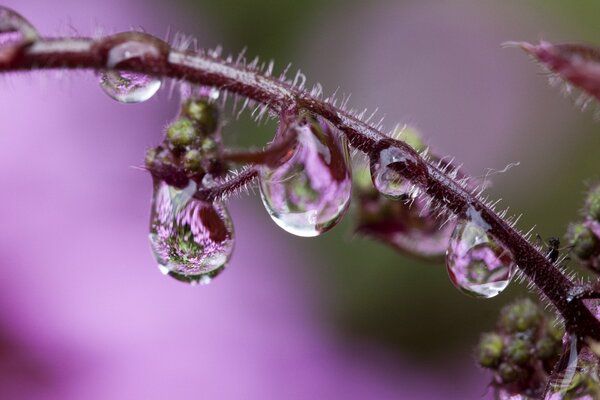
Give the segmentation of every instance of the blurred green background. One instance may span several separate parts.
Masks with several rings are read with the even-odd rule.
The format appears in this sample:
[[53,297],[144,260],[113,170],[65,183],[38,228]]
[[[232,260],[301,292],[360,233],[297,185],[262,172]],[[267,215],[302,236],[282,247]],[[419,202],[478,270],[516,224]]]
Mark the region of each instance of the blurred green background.
[[[379,343],[420,360],[451,357],[473,346],[481,332],[492,328],[500,307],[514,297],[527,295],[522,285],[514,284],[502,295],[492,300],[475,300],[462,295],[450,284],[443,265],[418,261],[399,254],[381,244],[362,239],[352,234],[352,218],[348,217],[338,228],[320,238],[309,240],[288,237],[290,246],[297,246],[310,255],[312,262],[307,261],[305,273],[306,284],[315,289],[306,295],[326,327],[339,336]],[[514,213],[525,213],[518,226],[526,231],[535,224],[543,237],[563,234],[569,221],[576,219],[586,184],[598,178],[600,138],[600,124],[594,122],[591,112],[580,113],[571,101],[562,97],[557,89],[548,86],[539,69],[517,50],[502,50],[497,41],[495,49],[499,57],[510,59],[520,68],[521,80],[530,82],[535,90],[530,99],[532,108],[523,110],[527,117],[519,124],[518,140],[514,141],[515,155],[504,154],[504,162],[522,161],[521,166],[495,178],[495,185],[490,191],[492,198],[502,197]],[[266,60],[274,59],[280,70],[289,61],[306,72],[309,82],[319,82],[322,71],[331,68],[323,54],[310,54],[310,41],[320,40],[319,33],[327,30],[323,25],[348,24],[348,40],[372,29],[361,22],[362,16],[378,8],[383,14],[388,7],[409,7],[417,1],[373,2],[326,0],[321,1],[239,0],[190,1],[179,0],[186,13],[202,15],[223,35],[215,43],[201,43],[212,46],[222,44],[226,52],[237,52],[246,46],[249,59],[257,55]],[[575,2],[538,0],[485,3],[457,1],[454,5],[466,8],[484,8],[486,13],[496,13],[497,25],[505,27],[506,40],[536,41],[541,38],[570,41],[584,41],[600,44],[600,3],[592,0]],[[258,127],[246,116],[237,121],[229,121],[230,142],[236,145],[261,145],[273,135],[273,124]],[[559,107],[564,112],[561,124],[552,123],[557,133],[551,135],[538,124],[553,112],[553,107]],[[465,168],[475,175],[483,173],[480,165],[467,163]],[[363,104],[355,97],[353,103],[357,108],[379,106],[383,104]],[[340,43],[347,52],[361,52],[362,48]],[[437,142],[424,131],[423,135],[435,151]],[[434,14],[440,2],[420,2],[429,6]],[[412,37],[397,37],[399,48]],[[327,82],[327,92],[335,89],[336,82]],[[343,92],[353,92],[353,87],[342,87]],[[254,199],[257,213],[262,206]],[[432,99],[437,93],[423,93]],[[410,122],[420,123],[409,115]],[[546,108],[547,99],[553,103]],[[389,26],[390,35],[395,27]],[[462,93],[456,92],[457,101]],[[372,60],[385,63],[389,60]]]

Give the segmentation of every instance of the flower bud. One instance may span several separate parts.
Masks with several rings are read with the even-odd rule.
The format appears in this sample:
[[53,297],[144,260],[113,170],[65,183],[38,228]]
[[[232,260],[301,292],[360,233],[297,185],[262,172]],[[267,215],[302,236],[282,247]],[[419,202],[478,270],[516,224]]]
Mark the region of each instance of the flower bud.
[[533,330],[537,330],[542,320],[542,315],[540,309],[534,302],[529,299],[522,299],[506,306],[502,310],[499,322],[499,327],[503,330],[508,333],[523,332]]
[[169,143],[176,147],[183,147],[191,145],[198,137],[198,133],[193,123],[190,119],[184,118],[179,118],[171,123],[167,128],[167,139]]
[[507,359],[513,363],[517,365],[523,365],[527,363],[530,359],[532,347],[530,341],[524,338],[520,337],[514,337],[508,344],[506,348]]
[[195,100],[191,99],[184,102],[182,106],[182,111],[183,115],[192,120],[201,133],[208,135],[216,131],[218,127],[219,112],[216,106],[204,100]]
[[480,340],[477,351],[478,351],[478,360],[480,365],[487,368],[492,368],[498,365],[501,361],[504,344],[501,336],[495,333],[491,332],[483,335]]

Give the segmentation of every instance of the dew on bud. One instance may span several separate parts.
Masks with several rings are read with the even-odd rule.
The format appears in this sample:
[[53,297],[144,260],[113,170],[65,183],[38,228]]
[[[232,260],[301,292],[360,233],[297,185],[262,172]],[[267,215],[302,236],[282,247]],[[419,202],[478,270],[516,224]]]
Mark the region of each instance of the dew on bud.
[[[108,51],[106,66],[109,70],[102,72],[100,80],[100,85],[107,95],[116,100],[123,103],[136,103],[143,102],[149,99],[158,91],[161,86],[161,79],[137,72],[123,71],[118,70],[119,64],[135,59],[146,59],[144,58],[156,59],[160,57],[162,51],[150,40],[134,39],[117,44]],[[139,33],[136,37],[143,37]]]
[[198,283],[203,284],[207,283],[224,269],[232,253],[234,245],[233,225],[226,207],[219,202],[209,203],[192,198],[197,188],[195,181],[190,181],[189,185],[182,190],[167,184],[162,181],[155,180],[149,238],[154,256],[159,265],[160,271],[178,280],[192,284]]
[[6,7],[0,6],[0,50],[7,48],[15,48],[32,43],[38,39],[39,35],[33,26],[24,18],[19,14],[12,10]]
[[466,218],[459,220],[450,239],[446,260],[446,265],[451,281],[459,290],[474,297],[489,298],[496,296],[507,287],[512,277],[515,267],[514,257],[511,252],[489,233],[489,227],[474,208],[469,208]]
[[262,166],[260,173],[260,191],[263,202],[272,219],[283,229],[293,234],[304,237],[311,237],[319,235],[329,230],[342,218],[350,203],[351,191],[351,178],[349,154],[345,137],[331,129],[325,121],[309,118],[291,126],[286,134],[295,134],[297,138],[295,146],[282,164],[276,167]]

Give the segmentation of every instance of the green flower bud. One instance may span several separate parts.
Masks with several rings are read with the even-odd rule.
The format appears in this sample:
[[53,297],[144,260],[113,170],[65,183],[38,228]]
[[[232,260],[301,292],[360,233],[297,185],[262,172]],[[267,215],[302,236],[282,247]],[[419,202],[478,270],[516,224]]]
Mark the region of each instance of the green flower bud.
[[543,319],[542,313],[537,305],[529,299],[522,299],[506,306],[502,310],[499,322],[500,328],[509,333],[522,332],[538,329]]
[[585,203],[584,212],[586,216],[597,221],[600,221],[600,184],[597,184],[592,187],[588,193]]
[[170,156],[170,153],[160,146],[151,148],[146,152],[145,161],[145,166],[150,169],[158,164],[164,165],[167,164],[172,165],[173,161]]
[[496,366],[501,362],[502,352],[504,346],[503,341],[501,336],[495,333],[485,333],[481,338],[478,347],[478,360],[480,365],[487,368],[492,368]]
[[183,164],[186,171],[193,172],[198,172],[202,170],[202,155],[200,151],[195,149],[193,149],[186,152],[183,157]]
[[218,126],[219,112],[216,106],[207,102],[204,100],[188,100],[182,104],[182,113],[194,122],[203,134],[208,135],[216,131]]
[[503,383],[510,383],[526,378],[528,375],[528,371],[516,365],[507,362],[503,362],[498,368],[498,374],[501,379]]
[[574,246],[572,251],[579,259],[585,261],[591,259],[600,249],[600,244],[598,239],[585,223],[579,223],[575,224],[570,224],[567,234],[569,243]]
[[217,142],[213,139],[209,137],[205,137],[202,141],[200,146],[203,156],[207,158],[214,158],[216,155],[218,149]]
[[167,140],[173,145],[177,147],[182,147],[187,146],[193,143],[198,136],[198,133],[192,121],[186,118],[179,118],[170,124],[167,129]]
[[529,340],[522,338],[515,338],[511,341],[510,341],[506,348],[506,354],[508,359],[515,364],[520,365],[526,364],[530,359],[532,350],[532,346]]
[[418,152],[424,151],[427,147],[423,141],[421,136],[419,132],[415,128],[411,127],[406,127],[406,126],[398,131],[393,133],[392,136],[406,143]]

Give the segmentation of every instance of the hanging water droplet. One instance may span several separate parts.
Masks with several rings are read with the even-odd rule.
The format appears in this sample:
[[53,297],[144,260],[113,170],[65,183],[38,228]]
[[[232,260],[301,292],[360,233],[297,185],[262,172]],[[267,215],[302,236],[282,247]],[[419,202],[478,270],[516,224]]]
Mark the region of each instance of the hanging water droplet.
[[6,7],[0,6],[0,50],[6,47],[16,47],[32,43],[40,37],[34,27],[29,22],[16,12]]
[[161,86],[161,79],[144,74],[135,72],[113,70],[125,61],[137,58],[158,58],[160,55],[160,51],[153,43],[141,41],[130,40],[119,44],[110,49],[108,53],[106,67],[112,69],[102,72],[100,80],[100,84],[103,90],[112,98],[120,102],[127,103],[136,103],[143,102],[149,99],[158,91]]
[[513,254],[488,232],[489,227],[476,210],[470,208],[465,219],[459,220],[450,239],[446,260],[447,269],[452,283],[460,290],[465,293],[476,297],[489,298],[496,296],[508,286],[513,274],[515,266]]
[[349,205],[351,193],[351,176],[347,143],[343,135],[332,131],[324,121],[311,119],[289,127],[297,137],[297,143],[287,159],[280,166],[273,168],[264,165],[260,173],[260,191],[263,202],[272,219],[285,230],[293,234],[304,237],[311,237],[319,235],[332,228],[343,216]]
[[198,186],[192,181],[183,189],[179,189],[162,182],[155,182],[149,236],[154,256],[159,265],[160,271],[178,280],[193,284],[199,283],[203,284],[207,283],[224,269],[232,253],[234,242],[233,225],[226,207],[220,203],[208,203],[192,198]]
[[418,190],[408,181],[401,176],[393,167],[404,167],[407,163],[416,164],[416,160],[407,158],[399,148],[391,146],[382,150],[375,157],[371,157],[370,166],[371,176],[373,184],[378,191],[390,199],[397,200],[405,196],[416,197]]

